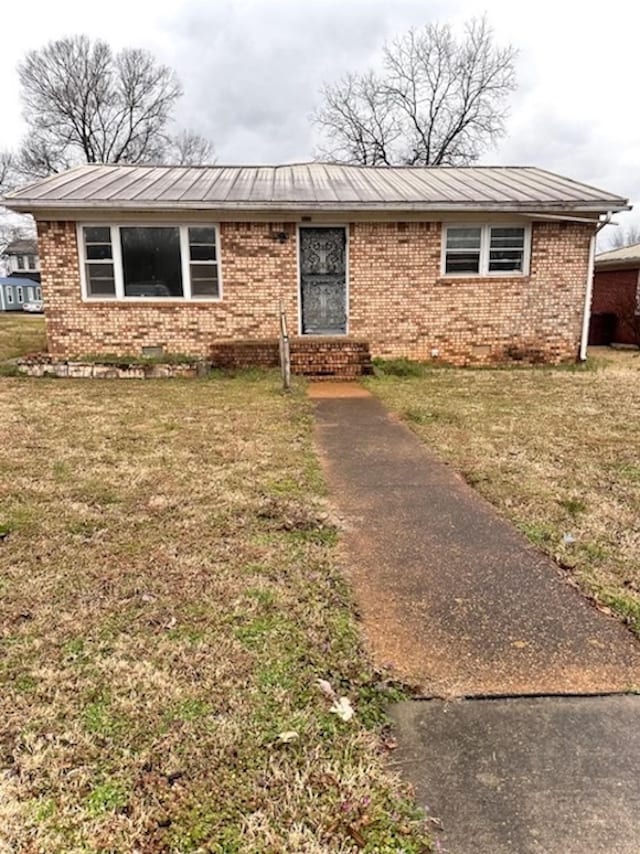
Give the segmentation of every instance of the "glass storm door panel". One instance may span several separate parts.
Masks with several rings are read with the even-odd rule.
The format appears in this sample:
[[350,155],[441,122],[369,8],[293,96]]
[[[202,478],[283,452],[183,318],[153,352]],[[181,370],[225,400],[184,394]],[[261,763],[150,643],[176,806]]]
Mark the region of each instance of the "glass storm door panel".
[[299,230],[301,309],[303,334],[328,335],[345,334],[347,322],[346,267],[346,232],[344,227],[304,227]]

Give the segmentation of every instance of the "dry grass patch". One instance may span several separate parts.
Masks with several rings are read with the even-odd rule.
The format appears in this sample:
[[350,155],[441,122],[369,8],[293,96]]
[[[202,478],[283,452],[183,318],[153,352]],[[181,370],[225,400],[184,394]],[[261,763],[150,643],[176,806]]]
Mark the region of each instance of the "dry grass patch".
[[[395,778],[388,776],[380,747],[385,703],[398,693],[373,673],[360,647],[347,592],[332,548],[338,532],[325,506],[323,482],[310,443],[310,411],[303,395],[281,396],[275,379],[263,376],[199,381],[84,381],[5,379],[0,382],[0,430],[13,440],[0,448],[2,638],[0,849],[27,852],[379,852],[428,850],[419,817]],[[318,676],[328,680],[356,706],[356,718],[347,724],[330,712],[330,703],[314,684]]]
[[18,312],[2,312],[0,316],[0,362],[34,352],[39,352],[46,349],[46,343],[44,327],[44,318],[41,316]]
[[559,369],[423,369],[418,377],[385,376],[369,381],[369,387],[408,422],[426,443],[455,466],[487,498],[534,542],[569,569],[585,591],[616,612],[640,633],[640,352],[600,352],[587,368]]

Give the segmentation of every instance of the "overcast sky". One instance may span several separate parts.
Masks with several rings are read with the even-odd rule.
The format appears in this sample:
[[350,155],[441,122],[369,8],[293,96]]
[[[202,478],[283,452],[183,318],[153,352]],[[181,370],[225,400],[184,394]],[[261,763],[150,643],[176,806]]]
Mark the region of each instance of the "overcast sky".
[[[486,12],[498,41],[518,47],[518,90],[512,97],[507,137],[483,158],[486,163],[542,166],[628,197],[640,206],[640,111],[637,105],[639,2],[621,0],[605,8],[591,1],[541,0],[528,4],[505,0],[240,0],[111,0],[106,4],[88,3],[84,0],[31,0],[29,4],[11,3],[3,11],[3,45],[0,54],[0,79],[3,95],[3,120],[0,126],[0,148],[16,146],[22,131],[16,66],[26,50],[39,47],[53,38],[76,33],[105,38],[115,47],[145,47],[176,70],[186,90],[177,117],[213,140],[220,163],[270,163],[307,160],[313,155],[314,137],[307,118],[318,103],[320,85],[352,70],[361,70],[375,62],[385,39],[434,20],[458,23]],[[640,223],[640,210],[618,218],[621,223]]]

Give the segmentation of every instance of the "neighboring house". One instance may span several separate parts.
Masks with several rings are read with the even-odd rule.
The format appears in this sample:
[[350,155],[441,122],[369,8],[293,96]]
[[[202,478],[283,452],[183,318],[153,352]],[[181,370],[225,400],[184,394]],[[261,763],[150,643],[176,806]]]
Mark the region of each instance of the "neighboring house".
[[589,343],[595,345],[608,345],[614,343],[640,345],[640,243],[601,253],[596,256],[593,289],[592,311],[589,336]]
[[602,214],[628,208],[626,199],[532,167],[366,167],[312,163],[269,167],[176,167],[84,165],[10,193],[5,202],[11,210],[33,214],[38,225],[49,350],[58,357],[107,353],[124,355],[163,350],[206,357],[219,342],[255,343],[256,358],[278,334],[278,309],[282,304],[291,330],[309,351],[320,353],[328,340],[334,349],[365,341],[374,356],[440,360],[458,364],[516,360],[556,363],[585,356],[595,229]]
[[40,261],[38,251],[38,244],[36,239],[20,238],[11,242],[2,253],[4,258],[8,275],[23,278],[27,278],[39,283],[41,278],[40,269]]
[[17,277],[0,277],[0,311],[22,311],[24,303],[29,301],[40,300],[42,296],[41,288],[39,284],[30,279]]

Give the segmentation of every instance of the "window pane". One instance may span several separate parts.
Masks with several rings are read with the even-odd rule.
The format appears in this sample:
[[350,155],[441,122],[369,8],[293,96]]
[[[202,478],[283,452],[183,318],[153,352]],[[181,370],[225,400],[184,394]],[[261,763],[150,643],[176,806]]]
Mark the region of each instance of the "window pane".
[[84,227],[83,231],[85,243],[111,243],[111,235],[110,226],[104,227]]
[[206,265],[190,264],[191,284],[192,297],[216,297],[219,295],[218,282],[217,267],[213,265]]
[[194,228],[189,228],[189,240],[190,244],[215,244],[215,229],[208,227],[196,227]]
[[452,249],[480,249],[481,235],[481,228],[447,228],[447,250]]
[[445,273],[479,273],[480,252],[461,252],[457,253],[446,254],[446,264]]
[[125,295],[137,297],[183,297],[179,230],[178,227],[122,227],[120,231],[122,248],[122,257]]
[[36,298],[39,300],[43,299],[42,298],[42,292],[40,287],[37,287],[36,290]]
[[85,266],[87,286],[87,291],[89,296],[115,296],[115,285],[113,269],[113,264],[106,263],[104,264],[96,263],[98,264],[87,263]]
[[6,293],[7,303],[9,304],[13,304],[14,302],[13,289],[10,285],[6,289]]
[[523,272],[525,232],[524,228],[496,228],[491,228],[491,240],[489,258],[489,272]]
[[22,270],[26,268],[25,267],[24,256],[18,254],[17,259],[17,267]]
[[493,272],[508,271],[522,271],[523,267],[523,250],[491,250],[489,262],[489,271]]
[[524,228],[491,228],[491,249],[508,248],[517,248],[522,249],[524,246]]
[[215,261],[216,257],[215,249],[215,245],[197,245],[191,244],[190,249],[190,256],[192,261]]
[[35,270],[36,265],[35,261],[35,257],[29,254],[28,259],[28,268],[31,270]]
[[112,259],[112,248],[110,244],[88,244],[86,247],[86,256],[87,260]]

